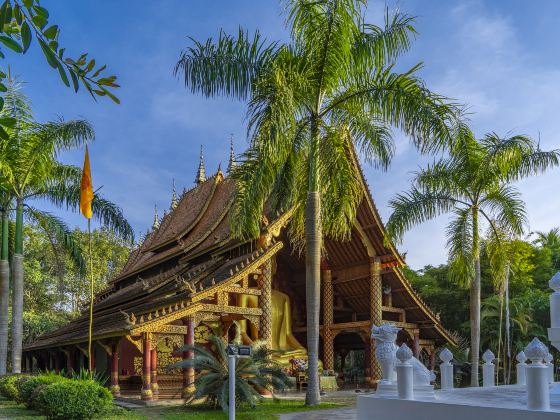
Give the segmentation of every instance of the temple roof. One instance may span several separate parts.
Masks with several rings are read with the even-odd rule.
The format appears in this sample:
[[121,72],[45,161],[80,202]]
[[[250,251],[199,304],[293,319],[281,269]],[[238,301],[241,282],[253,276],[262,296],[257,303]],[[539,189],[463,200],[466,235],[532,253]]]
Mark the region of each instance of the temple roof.
[[[279,242],[254,250],[253,245],[246,247],[231,236],[229,215],[235,188],[234,181],[219,171],[179,197],[177,205],[160,222],[159,227],[149,233],[139,247],[132,251],[123,269],[95,299],[93,330],[94,339],[133,334],[139,325],[157,321],[178,319],[196,311],[203,297],[216,288],[228,286],[241,275],[253,272],[285,245],[280,237],[282,229],[289,220],[291,212],[279,215],[262,228],[266,236],[279,238]],[[394,290],[394,302],[407,310],[407,320],[421,325],[424,337],[441,341],[453,341],[452,337],[443,327],[438,318],[418,296],[400,269],[404,261],[394,247],[384,241],[384,228],[362,173],[364,198],[360,204],[350,240],[343,243],[325,240],[326,255],[334,273],[339,272],[345,267],[365,265],[371,257],[381,258],[384,282]],[[84,311],[82,315],[64,327],[44,335],[24,349],[30,350],[75,343],[87,340],[88,311]],[[369,276],[358,276],[339,282],[334,291],[344,299],[355,312],[369,311]]]

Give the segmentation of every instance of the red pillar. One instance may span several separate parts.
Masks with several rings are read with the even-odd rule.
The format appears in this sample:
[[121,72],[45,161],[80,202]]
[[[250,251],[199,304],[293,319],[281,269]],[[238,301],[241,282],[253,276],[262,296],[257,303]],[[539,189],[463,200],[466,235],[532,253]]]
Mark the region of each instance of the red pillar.
[[141,392],[141,396],[142,400],[152,400],[153,396],[151,388],[151,346],[150,333],[143,333],[143,364],[142,381],[143,383]]
[[[183,369],[183,397],[185,398],[194,393],[195,389],[194,383],[195,377],[194,367],[191,367]],[[187,327],[187,333],[184,337],[184,344],[192,346],[195,342],[194,337],[194,328],[195,330],[194,320],[191,316],[183,320],[183,322]],[[189,351],[183,353],[183,359],[194,359],[194,352]]]
[[418,359],[420,354],[419,334],[419,331],[414,331],[413,342],[413,356]]
[[152,394],[154,399],[157,399],[159,394],[159,388],[157,378],[157,351],[155,348],[151,350],[151,386]]
[[118,347],[118,343],[112,345],[111,350],[111,385],[110,390],[114,396],[120,396],[119,375],[119,360]]

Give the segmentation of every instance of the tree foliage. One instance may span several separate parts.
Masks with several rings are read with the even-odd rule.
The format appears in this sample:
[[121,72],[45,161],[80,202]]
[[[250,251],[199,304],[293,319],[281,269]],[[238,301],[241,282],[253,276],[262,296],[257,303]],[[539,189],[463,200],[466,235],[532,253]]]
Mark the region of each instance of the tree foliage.
[[[49,21],[50,17],[48,10],[40,5],[39,0],[4,0],[0,6],[0,42],[4,48],[0,48],[0,59],[5,59],[4,51],[9,50],[14,53],[25,54],[31,45],[34,38],[38,44],[49,66],[58,72],[63,83],[68,87],[72,86],[76,93],[82,85],[91,95],[94,99],[98,96],[107,96],[115,102],[119,103],[118,99],[110,90],[119,86],[116,82],[116,76],[105,76],[101,73],[106,69],[106,65],[98,66],[94,58],[88,58],[88,54],[84,53],[74,59],[66,56],[65,48],[60,46],[58,39],[61,28]],[[0,138],[9,138],[4,127],[12,127],[16,122],[16,118],[3,116],[0,120]],[[0,71],[0,92],[7,92],[7,87],[3,81],[8,77],[6,72]],[[0,98],[0,110],[4,103],[8,98]]]

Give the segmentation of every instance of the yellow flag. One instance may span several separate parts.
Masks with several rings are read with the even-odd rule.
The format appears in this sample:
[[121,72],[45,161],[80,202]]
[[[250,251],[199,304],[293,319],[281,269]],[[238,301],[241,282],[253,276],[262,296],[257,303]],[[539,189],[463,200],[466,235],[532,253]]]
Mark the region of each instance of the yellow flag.
[[88,149],[86,144],[85,158],[84,161],[80,192],[80,211],[86,219],[91,219],[92,215],[92,208],[91,206],[93,198],[93,191]]

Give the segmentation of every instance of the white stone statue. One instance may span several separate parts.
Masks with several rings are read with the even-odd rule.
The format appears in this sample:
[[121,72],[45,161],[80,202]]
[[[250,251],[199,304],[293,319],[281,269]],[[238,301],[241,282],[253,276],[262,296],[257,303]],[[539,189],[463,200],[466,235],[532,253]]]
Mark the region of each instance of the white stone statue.
[[[401,329],[390,323],[384,323],[380,326],[371,325],[371,337],[376,340],[376,348],[375,355],[377,360],[381,367],[382,373],[382,379],[378,386],[379,393],[386,393],[389,389],[395,385],[397,381],[395,368],[397,363],[396,352],[398,348],[396,344],[397,334]],[[413,368],[413,380],[414,388],[418,390],[433,392],[433,387],[430,383],[435,380],[435,374],[429,370],[416,358],[412,357],[409,362]],[[394,390],[396,393],[396,386]]]
[[382,378],[380,383],[389,385],[396,381],[396,375],[395,370],[397,345],[395,344],[398,332],[401,330],[392,324],[386,323],[379,326],[372,325],[371,330],[371,338],[375,339],[376,343],[376,347],[375,354],[377,361],[380,365],[382,373]]

